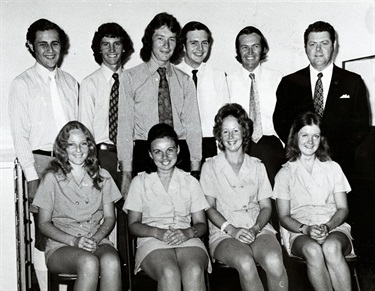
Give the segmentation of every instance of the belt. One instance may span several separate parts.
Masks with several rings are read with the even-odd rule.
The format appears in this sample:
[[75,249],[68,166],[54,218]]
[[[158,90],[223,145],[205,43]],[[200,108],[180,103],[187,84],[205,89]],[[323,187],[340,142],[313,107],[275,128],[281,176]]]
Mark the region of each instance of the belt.
[[116,145],[108,144],[105,143],[101,143],[97,145],[97,149],[99,150],[113,152],[117,152],[117,150]]
[[31,152],[34,154],[35,154],[47,156],[53,157],[55,156],[53,151],[36,150],[35,150]]

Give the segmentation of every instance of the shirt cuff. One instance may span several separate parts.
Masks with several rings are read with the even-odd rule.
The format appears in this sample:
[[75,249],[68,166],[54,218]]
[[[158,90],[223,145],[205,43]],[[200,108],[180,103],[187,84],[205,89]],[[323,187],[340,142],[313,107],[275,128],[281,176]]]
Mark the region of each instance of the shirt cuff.
[[24,168],[23,171],[27,182],[35,180],[38,180],[39,178],[39,177],[36,171],[35,167],[31,167],[27,168]]

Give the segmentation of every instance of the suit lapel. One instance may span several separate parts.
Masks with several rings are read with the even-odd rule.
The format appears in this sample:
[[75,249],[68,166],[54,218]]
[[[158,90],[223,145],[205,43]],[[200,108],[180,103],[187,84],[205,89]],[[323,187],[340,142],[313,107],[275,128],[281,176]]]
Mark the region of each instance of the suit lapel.
[[339,98],[338,97],[339,94],[337,94],[340,84],[340,77],[341,73],[339,68],[335,65],[334,64],[333,69],[332,77],[331,81],[327,97],[324,113],[325,114],[331,110],[331,108],[335,102],[335,98]]

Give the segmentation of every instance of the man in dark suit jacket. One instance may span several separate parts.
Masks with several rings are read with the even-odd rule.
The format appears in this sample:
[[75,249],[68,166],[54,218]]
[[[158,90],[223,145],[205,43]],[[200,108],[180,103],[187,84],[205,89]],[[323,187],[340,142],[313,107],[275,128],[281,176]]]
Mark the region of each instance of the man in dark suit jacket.
[[[305,51],[310,62],[309,66],[285,77],[281,81],[277,90],[277,101],[273,117],[275,129],[280,138],[287,144],[289,131],[294,120],[299,114],[307,111],[320,112],[323,118],[325,131],[332,153],[332,158],[340,164],[346,174],[350,177],[354,168],[354,161],[355,149],[367,134],[369,127],[369,111],[365,84],[359,75],[342,69],[333,64],[332,60],[335,46],[335,30],[330,24],[319,21],[310,25],[305,32],[304,37]],[[320,78],[323,89],[323,103],[321,110],[314,105],[314,91]],[[317,76],[322,72],[322,78]]]

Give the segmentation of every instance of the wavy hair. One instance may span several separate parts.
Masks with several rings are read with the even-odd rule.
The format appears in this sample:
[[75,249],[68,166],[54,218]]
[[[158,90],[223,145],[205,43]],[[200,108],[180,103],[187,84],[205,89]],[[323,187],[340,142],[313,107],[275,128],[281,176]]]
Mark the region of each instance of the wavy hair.
[[67,53],[66,52],[69,45],[69,41],[68,37],[64,31],[56,24],[46,19],[40,19],[32,23],[28,29],[26,36],[26,41],[25,45],[32,56],[35,58],[35,51],[31,50],[28,44],[29,43],[33,45],[34,46],[37,31],[56,30],[59,36],[61,47],[61,54]]
[[222,142],[222,134],[221,136],[223,120],[228,116],[232,116],[237,119],[238,123],[242,126],[243,145],[242,146],[245,152],[247,152],[250,146],[252,133],[253,133],[253,124],[252,120],[248,116],[248,115],[242,106],[236,103],[228,103],[221,107],[215,117],[215,124],[213,129],[213,133],[215,138],[218,142],[218,146],[221,151],[225,150],[225,147]]
[[103,23],[98,29],[95,33],[92,42],[91,46],[95,60],[99,65],[102,64],[103,58],[102,60],[101,47],[101,42],[104,37],[115,38],[119,38],[123,46],[124,51],[121,56],[121,60],[122,66],[125,62],[127,58],[128,59],[133,52],[134,52],[133,43],[130,37],[127,33],[119,24],[115,23]]
[[304,46],[306,47],[309,34],[313,32],[327,32],[329,33],[332,44],[334,44],[336,39],[336,33],[334,28],[333,27],[333,26],[326,22],[320,21],[318,21],[314,23],[309,25],[307,29],[305,30],[304,35]]
[[308,126],[315,125],[319,127],[321,131],[320,135],[321,137],[319,146],[315,154],[318,159],[323,162],[330,160],[330,149],[327,140],[325,136],[323,123],[321,118],[318,114],[308,111],[297,116],[290,130],[287,142],[286,151],[286,158],[290,161],[295,161],[301,156],[301,152],[298,145],[298,133],[304,126]]
[[181,55],[183,51],[183,45],[180,40],[179,37],[181,31],[181,27],[177,20],[174,16],[164,12],[156,15],[148,25],[145,30],[144,35],[142,38],[143,47],[140,51],[140,56],[144,62],[148,62],[151,57],[153,41],[152,38],[155,32],[155,30],[160,28],[164,26],[168,27],[171,32],[176,34],[176,46],[174,51],[170,59],[171,64],[172,63],[178,60]]
[[77,121],[70,121],[62,128],[56,137],[53,150],[56,158],[51,162],[48,168],[44,171],[44,176],[48,173],[55,173],[62,172],[65,176],[72,171],[72,167],[69,161],[67,152],[68,142],[70,135],[70,131],[76,129],[81,131],[85,136],[88,143],[89,147],[88,155],[84,163],[84,167],[89,175],[93,180],[93,184],[96,189],[100,190],[101,188],[100,184],[103,180],[103,177],[99,173],[99,163],[97,157],[97,152],[94,138],[89,130],[81,123]]

